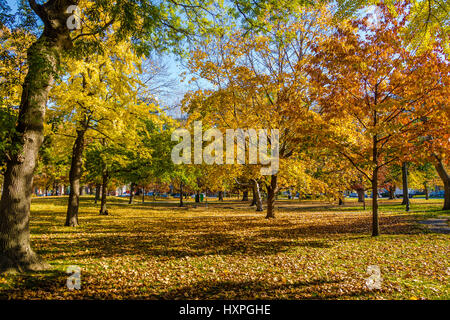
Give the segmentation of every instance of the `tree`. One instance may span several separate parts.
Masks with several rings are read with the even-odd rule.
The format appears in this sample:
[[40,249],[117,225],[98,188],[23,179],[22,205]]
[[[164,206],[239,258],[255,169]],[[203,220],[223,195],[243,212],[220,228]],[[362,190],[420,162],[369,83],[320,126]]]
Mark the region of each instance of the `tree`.
[[0,25],[0,118],[0,172],[3,173],[6,168],[6,161],[10,157],[12,141],[15,133],[15,124],[17,120],[18,112],[18,108],[22,91],[22,84],[27,70],[26,59],[26,50],[34,40],[33,35],[26,31],[19,28],[11,29],[4,25]]
[[[275,19],[281,12],[274,10],[267,12],[260,22],[266,26],[264,33],[240,28],[231,28],[230,32],[213,35],[197,46],[192,54],[189,63],[190,70],[209,83],[212,89],[199,90],[186,96],[185,106],[192,119],[201,119],[211,127],[217,127],[224,131],[228,128],[237,129],[265,128],[271,133],[279,130],[280,139],[279,152],[281,174],[284,160],[298,168],[305,169],[306,165],[302,158],[305,146],[300,142],[311,135],[310,126],[318,116],[314,111],[308,96],[308,88],[306,67],[309,59],[308,53],[313,43],[325,35],[330,26],[331,16],[324,5],[313,8],[296,7],[285,20]],[[274,207],[276,195],[281,189],[292,185],[287,179],[295,177],[285,170],[282,178],[276,171],[260,179],[268,194],[266,218],[275,218]],[[310,179],[303,169],[303,173],[297,172],[297,176],[306,180]],[[275,151],[276,147],[275,143],[270,145],[271,152]]]
[[[42,22],[43,30],[40,36],[29,48],[27,52],[28,71],[24,80],[15,137],[13,139],[11,148],[16,151],[7,162],[4,178],[4,189],[0,205],[0,270],[41,270],[49,266],[31,249],[29,235],[29,217],[33,178],[38,152],[43,140],[43,131],[48,95],[58,71],[60,57],[76,49],[80,57],[89,53],[85,48],[91,48],[102,41],[102,36],[114,21],[120,26],[115,35],[121,40],[132,34],[136,39],[135,43],[142,49],[157,48],[162,49],[166,45],[178,44],[185,35],[191,34],[198,25],[203,32],[209,23],[204,15],[206,5],[191,6],[189,1],[148,3],[147,1],[133,1],[129,0],[92,2],[73,0],[50,0],[42,4],[32,0],[28,0],[29,6]],[[86,17],[97,24],[88,24],[90,29],[81,28],[72,33],[67,24],[69,18],[73,19],[72,14],[67,11],[68,7],[83,4]],[[183,9],[188,23],[181,23],[180,13]]]
[[409,195],[408,188],[408,164],[407,162],[403,162],[402,165],[402,178],[403,194],[403,198],[402,205],[406,205],[406,211],[409,211],[410,207]]
[[328,142],[364,176],[372,184],[372,236],[379,236],[378,205],[379,173],[383,168],[391,163],[402,159],[425,132],[421,119],[440,112],[440,105],[444,98],[445,83],[440,80],[446,77],[447,64],[441,60],[438,49],[419,55],[414,55],[405,49],[399,31],[405,23],[407,14],[394,18],[384,6],[380,6],[381,16],[378,25],[371,24],[366,16],[338,28],[334,35],[316,47],[316,53],[311,69],[311,78],[315,83],[315,95],[325,122],[330,130]]
[[138,87],[142,86],[138,78],[141,73],[141,57],[137,56],[127,42],[116,43],[109,34],[102,44],[102,51],[82,60],[70,59],[64,63],[66,74],[51,92],[51,97],[56,105],[51,108],[53,112],[62,116],[66,122],[66,128],[70,123],[76,137],[73,146],[69,177],[70,185],[67,214],[65,226],[78,226],[79,194],[84,149],[86,140],[93,135],[101,136],[107,139],[120,139],[120,135],[127,135],[128,139],[134,140],[137,133],[134,129],[137,117],[142,117],[149,113],[149,108],[144,104],[138,102]]
[[437,39],[441,39],[447,54],[450,54],[450,46],[448,46],[449,38],[449,27],[450,17],[448,13],[450,8],[448,1],[442,0],[414,0],[404,1],[386,0],[382,2],[378,0],[367,0],[363,1],[345,0],[338,0],[338,8],[337,17],[349,17],[356,13],[360,9],[376,10],[376,5],[383,3],[387,6],[391,14],[395,16],[401,15],[407,11],[407,23],[403,25],[399,31],[407,46],[412,50],[423,51],[431,48]]

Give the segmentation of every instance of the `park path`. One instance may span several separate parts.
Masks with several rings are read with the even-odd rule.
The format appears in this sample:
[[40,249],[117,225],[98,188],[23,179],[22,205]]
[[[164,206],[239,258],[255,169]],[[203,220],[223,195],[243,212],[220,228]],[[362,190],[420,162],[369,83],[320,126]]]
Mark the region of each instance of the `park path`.
[[435,233],[450,234],[450,227],[448,223],[449,218],[444,216],[440,216],[437,218],[432,218],[420,221],[419,222],[419,223],[424,224],[428,226],[429,230]]

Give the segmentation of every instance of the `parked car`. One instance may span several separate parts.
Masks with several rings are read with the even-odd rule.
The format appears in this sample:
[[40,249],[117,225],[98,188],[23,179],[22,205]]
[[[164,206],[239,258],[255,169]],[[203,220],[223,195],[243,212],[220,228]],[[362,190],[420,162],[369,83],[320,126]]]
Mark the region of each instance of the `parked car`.
[[444,190],[440,190],[440,191],[431,192],[429,196],[431,198],[444,198]]

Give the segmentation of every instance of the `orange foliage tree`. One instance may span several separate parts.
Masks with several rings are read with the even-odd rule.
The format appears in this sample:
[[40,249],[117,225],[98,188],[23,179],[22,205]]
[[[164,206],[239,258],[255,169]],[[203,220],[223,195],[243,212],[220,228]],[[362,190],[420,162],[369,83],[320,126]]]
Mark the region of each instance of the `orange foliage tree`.
[[[380,170],[389,164],[404,158],[416,148],[419,140],[427,134],[424,119],[436,117],[441,114],[446,103],[445,86],[448,81],[448,64],[437,47],[419,55],[406,50],[399,31],[404,25],[408,15],[392,16],[385,6],[379,5],[380,14],[378,21],[374,21],[372,17],[366,16],[338,27],[335,33],[316,46],[309,74],[314,84],[313,94],[319,106],[328,134],[324,139],[344,158],[348,160],[371,184],[372,194],[372,236],[379,236],[378,195]],[[400,5],[397,11],[403,10]]]

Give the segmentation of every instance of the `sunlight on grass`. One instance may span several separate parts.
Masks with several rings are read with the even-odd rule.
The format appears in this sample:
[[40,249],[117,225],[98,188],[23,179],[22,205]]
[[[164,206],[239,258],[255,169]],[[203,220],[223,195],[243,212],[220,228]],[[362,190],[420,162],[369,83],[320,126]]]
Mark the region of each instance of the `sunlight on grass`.
[[[34,247],[55,269],[35,275],[12,275],[0,277],[0,297],[10,298],[55,299],[219,299],[428,299],[448,299],[449,235],[431,233],[416,222],[424,217],[448,215],[449,212],[440,211],[441,201],[413,199],[410,213],[406,213],[398,201],[382,201],[380,226],[383,236],[370,238],[371,213],[355,201],[348,201],[344,207],[317,201],[279,200],[276,220],[266,220],[263,213],[258,213],[245,202],[231,201],[196,204],[190,200],[185,208],[179,208],[175,200],[128,204],[126,199],[111,198],[109,204],[110,216],[99,216],[97,207],[91,197],[82,197],[79,228],[63,227],[67,198],[34,198],[32,205],[31,231]],[[381,269],[383,281],[381,290],[370,291],[365,284],[368,265],[377,265]],[[70,265],[81,266],[81,290],[69,291],[66,287],[66,268]]]

